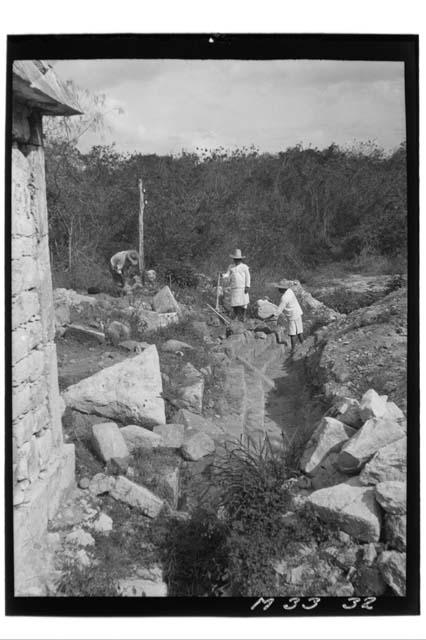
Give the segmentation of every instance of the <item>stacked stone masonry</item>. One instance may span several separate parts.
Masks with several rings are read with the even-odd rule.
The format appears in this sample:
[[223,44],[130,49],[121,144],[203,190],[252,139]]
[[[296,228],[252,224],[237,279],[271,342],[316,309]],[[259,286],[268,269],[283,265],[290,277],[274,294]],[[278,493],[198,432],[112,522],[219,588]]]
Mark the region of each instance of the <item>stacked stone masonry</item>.
[[48,520],[54,515],[62,495],[74,483],[74,447],[63,443],[58,382],[53,301],[48,242],[48,227],[41,113],[32,105],[15,99],[13,110],[12,191],[11,229],[12,235],[12,407],[14,537],[15,595],[40,595],[43,570],[43,544]]

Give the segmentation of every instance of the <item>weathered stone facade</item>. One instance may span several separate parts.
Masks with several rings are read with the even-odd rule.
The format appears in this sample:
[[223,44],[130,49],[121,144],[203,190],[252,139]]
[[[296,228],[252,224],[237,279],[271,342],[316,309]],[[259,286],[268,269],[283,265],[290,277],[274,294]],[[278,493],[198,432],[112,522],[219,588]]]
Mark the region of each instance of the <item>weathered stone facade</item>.
[[63,86],[58,93],[52,69],[40,61],[15,63],[12,141],[12,202],[11,219],[12,241],[12,422],[15,595],[43,595],[43,576],[49,570],[44,546],[48,521],[54,514],[64,493],[74,483],[74,446],[63,444],[60,402],[58,384],[56,348],[54,342],[55,326],[48,241],[48,227],[44,157],[42,142],[42,114],[47,113],[70,115],[79,112],[64,102]]

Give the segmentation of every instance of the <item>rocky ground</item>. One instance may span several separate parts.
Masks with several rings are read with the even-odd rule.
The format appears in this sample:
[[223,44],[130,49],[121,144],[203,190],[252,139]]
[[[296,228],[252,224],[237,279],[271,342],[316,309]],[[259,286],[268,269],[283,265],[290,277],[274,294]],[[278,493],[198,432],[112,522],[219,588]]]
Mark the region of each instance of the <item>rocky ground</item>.
[[323,305],[295,282],[293,286],[305,312],[305,325],[311,334],[292,359],[285,345],[279,345],[266,312],[242,325],[235,324],[227,330],[215,316],[187,300],[179,305],[169,290],[147,291],[139,299],[84,296],[63,289],[55,292],[59,378],[65,406],[63,418],[64,437],[76,446],[77,486],[50,527],[49,544],[56,555],[56,573],[52,573],[49,589],[53,595],[173,595],[158,540],[177,523],[186,521],[214,487],[211,471],[215,458],[235,440],[261,442],[267,436],[274,448],[299,446],[298,463],[282,490],[292,495],[291,509],[282,514],[284,527],[298,527],[308,511],[335,530],[335,536],[295,544],[285,557],[271,558],[270,565],[280,595],[379,595],[387,592],[402,595],[405,588],[405,423],[406,311],[406,291],[402,287],[370,306],[344,316]]

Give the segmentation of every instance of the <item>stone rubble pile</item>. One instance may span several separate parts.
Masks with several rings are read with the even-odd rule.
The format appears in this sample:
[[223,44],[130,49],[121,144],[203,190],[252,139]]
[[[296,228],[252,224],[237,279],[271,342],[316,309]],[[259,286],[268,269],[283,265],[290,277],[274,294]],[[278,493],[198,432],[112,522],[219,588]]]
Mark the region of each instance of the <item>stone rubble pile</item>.
[[304,490],[305,495],[299,504],[308,505],[321,520],[334,524],[359,543],[375,544],[383,543],[375,565],[379,570],[384,581],[398,595],[405,594],[406,506],[406,420],[404,415],[394,403],[370,388],[359,401],[351,398],[338,398],[328,414],[319,423],[305,448],[300,465],[311,487],[310,491]]

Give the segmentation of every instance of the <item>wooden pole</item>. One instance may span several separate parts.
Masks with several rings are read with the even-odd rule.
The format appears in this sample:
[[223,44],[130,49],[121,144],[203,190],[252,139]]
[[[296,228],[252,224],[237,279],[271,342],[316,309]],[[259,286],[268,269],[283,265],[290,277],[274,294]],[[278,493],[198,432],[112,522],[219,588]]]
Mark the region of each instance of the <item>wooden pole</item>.
[[144,207],[145,206],[143,185],[142,178],[139,178],[138,182],[139,190],[139,272],[142,279],[145,267],[144,262],[144,227],[143,223]]

